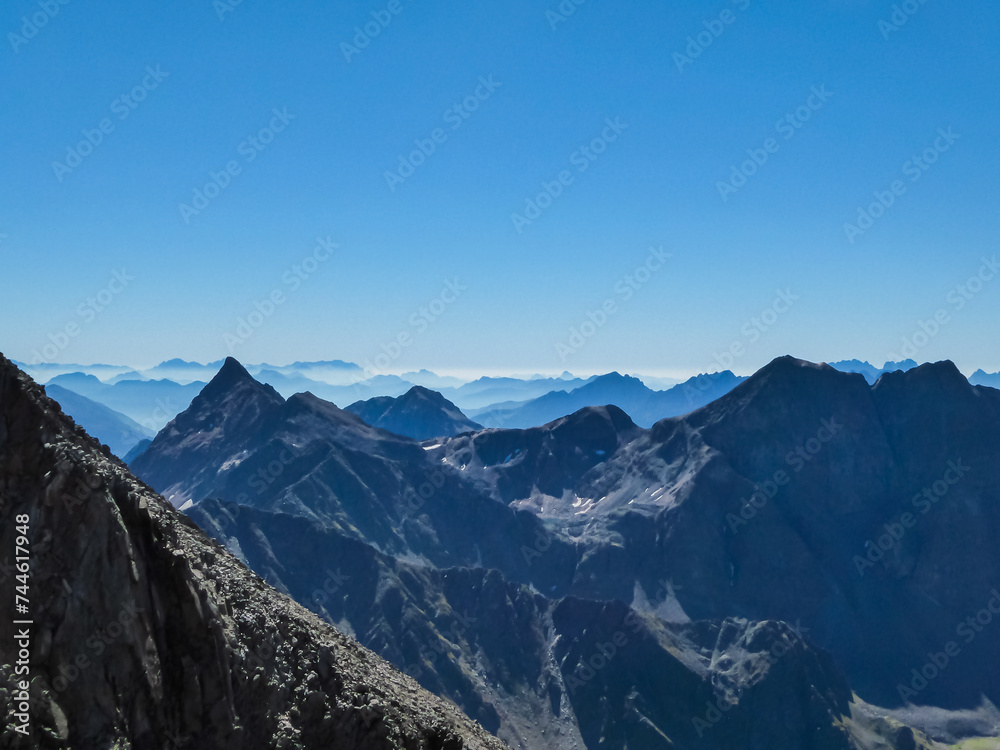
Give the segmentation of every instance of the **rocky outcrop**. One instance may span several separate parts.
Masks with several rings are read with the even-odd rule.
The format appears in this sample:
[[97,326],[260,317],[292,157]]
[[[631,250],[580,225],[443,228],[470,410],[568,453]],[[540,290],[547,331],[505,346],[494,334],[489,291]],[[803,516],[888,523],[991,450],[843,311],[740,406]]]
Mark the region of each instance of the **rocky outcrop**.
[[[64,415],[42,390],[0,355],[0,560],[0,601],[13,602],[17,580],[11,568],[18,536],[26,536],[30,553],[28,677],[17,675],[16,627],[9,616],[0,619],[0,715],[5,715],[0,747],[65,748],[400,748],[499,748],[503,745],[449,704],[429,694],[378,657],[270,587],[159,497]],[[19,732],[20,680],[29,680],[30,719],[26,737]]]

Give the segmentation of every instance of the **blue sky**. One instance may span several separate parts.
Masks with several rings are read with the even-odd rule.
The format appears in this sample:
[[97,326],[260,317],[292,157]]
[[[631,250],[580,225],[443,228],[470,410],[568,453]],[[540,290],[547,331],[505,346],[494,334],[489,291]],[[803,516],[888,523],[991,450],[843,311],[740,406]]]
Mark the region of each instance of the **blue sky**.
[[[747,373],[784,353],[818,361],[856,357],[880,363],[911,343],[916,360],[953,359],[963,370],[1000,368],[993,330],[1000,303],[1000,281],[988,265],[998,248],[1000,8],[913,1],[904,24],[892,29],[893,3],[878,0],[647,2],[608,2],[560,3],[438,4],[408,1],[279,4],[247,0],[233,6],[201,0],[166,7],[154,2],[15,2],[0,12],[0,269],[0,350],[16,359],[148,365],[172,357],[209,361],[231,353],[248,362],[332,359],[373,362],[381,372],[426,368],[458,373],[625,371],[673,375],[731,367]],[[862,234],[844,229],[896,182],[897,195]],[[352,52],[356,28],[388,19],[377,35]],[[525,213],[546,184],[555,196],[536,214]],[[213,173],[224,186],[192,212]],[[756,155],[744,183],[731,175]]]

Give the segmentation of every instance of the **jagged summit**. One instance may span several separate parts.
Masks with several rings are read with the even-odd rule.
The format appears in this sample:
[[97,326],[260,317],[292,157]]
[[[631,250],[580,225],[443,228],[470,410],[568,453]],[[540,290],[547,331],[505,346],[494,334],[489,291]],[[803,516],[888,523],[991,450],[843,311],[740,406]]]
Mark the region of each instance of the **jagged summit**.
[[278,400],[282,400],[275,390],[270,386],[259,383],[253,377],[239,361],[232,357],[227,357],[218,373],[206,386],[201,392],[200,397],[211,401],[217,401],[225,398],[233,391],[240,388],[254,388],[262,392],[267,391],[274,395]]
[[875,384],[875,388],[904,385],[911,388],[924,388],[945,387],[951,390],[957,389],[966,390],[971,387],[968,380],[951,360],[943,360],[932,363],[926,363],[907,370],[900,370],[884,373]]

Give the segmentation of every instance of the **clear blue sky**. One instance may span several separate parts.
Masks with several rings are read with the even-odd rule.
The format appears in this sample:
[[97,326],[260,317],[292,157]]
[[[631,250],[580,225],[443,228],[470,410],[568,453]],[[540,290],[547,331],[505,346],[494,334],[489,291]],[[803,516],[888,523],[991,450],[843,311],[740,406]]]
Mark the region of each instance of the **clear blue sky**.
[[[0,14],[0,295],[0,351],[25,361],[48,344],[51,361],[147,365],[171,357],[212,361],[232,352],[245,361],[371,360],[402,332],[411,337],[386,370],[593,372],[613,369],[667,374],[718,369],[716,356],[735,342],[745,345],[732,368],[749,372],[784,352],[816,361],[856,357],[880,363],[942,308],[949,317],[934,336],[918,337],[917,360],[953,359],[963,369],[1000,370],[994,332],[1000,308],[1000,275],[958,306],[953,292],[998,251],[1000,7],[928,1],[894,31],[889,0],[618,2],[588,0],[563,20],[546,13],[559,3],[303,2],[291,6],[252,0],[231,7],[205,0],[177,4],[69,1],[66,5],[11,0]],[[873,226],[850,242],[844,226],[898,179],[905,190]],[[285,300],[248,339],[228,347],[226,338],[275,289]],[[196,216],[179,208],[231,161],[240,171]],[[572,179],[531,224],[511,218],[566,169]],[[738,190],[720,196],[720,184],[748,157],[748,149],[768,158]],[[103,140],[71,170],[53,166],[106,118]],[[436,149],[401,182],[385,177],[426,138]],[[651,246],[671,253],[664,267],[630,288],[626,277],[648,260]],[[343,51],[374,13],[392,19],[363,49]],[[320,236],[340,246],[296,280],[294,266],[313,254]],[[455,278],[462,290],[430,324],[421,314]],[[752,333],[753,318],[776,303],[779,288],[799,298]],[[678,57],[703,30],[712,42],[688,63]],[[616,303],[605,324],[590,329],[587,315],[610,299]],[[815,109],[794,129],[776,123],[811,101]],[[246,140],[271,124],[284,128],[259,149]],[[482,99],[465,119],[450,108],[478,92]],[[926,171],[907,162],[928,148],[938,151]],[[577,149],[611,136],[594,161]],[[572,342],[568,331],[582,325],[592,336]],[[131,105],[118,97],[145,85]],[[960,137],[949,144],[937,132],[949,128]]]

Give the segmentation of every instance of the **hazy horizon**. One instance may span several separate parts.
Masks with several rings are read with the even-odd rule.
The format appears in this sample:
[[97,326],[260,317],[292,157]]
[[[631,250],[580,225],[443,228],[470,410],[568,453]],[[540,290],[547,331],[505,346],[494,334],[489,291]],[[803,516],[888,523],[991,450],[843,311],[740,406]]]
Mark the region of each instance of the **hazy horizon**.
[[0,186],[1,348],[19,361],[152,361],[163,350],[200,362],[231,354],[246,361],[370,360],[391,349],[389,370],[439,369],[443,372],[704,372],[734,351],[732,369],[750,373],[786,351],[806,359],[889,359],[952,360],[963,370],[1000,370],[1000,356],[981,333],[996,319],[997,173],[1000,155],[996,134],[999,8],[913,3],[910,13],[876,0],[826,0],[818,5],[777,7],[749,0],[700,0],[682,6],[514,2],[496,8],[440,7],[401,1],[287,8],[217,1],[167,9],[151,4],[51,4],[17,0],[0,15],[8,46],[0,52],[4,180]]

